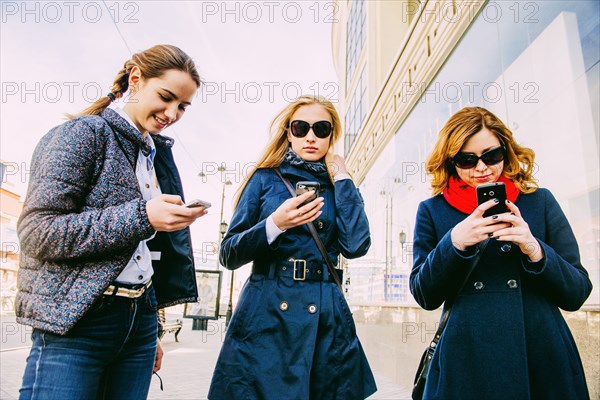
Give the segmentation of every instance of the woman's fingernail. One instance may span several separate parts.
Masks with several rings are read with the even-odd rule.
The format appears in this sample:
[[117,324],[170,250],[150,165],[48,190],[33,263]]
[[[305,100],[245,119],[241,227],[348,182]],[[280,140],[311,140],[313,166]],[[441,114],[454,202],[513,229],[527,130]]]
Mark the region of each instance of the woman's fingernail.
[[499,203],[499,199],[495,198],[494,201],[495,203]]
[[488,235],[488,237],[491,237],[489,238],[493,237],[494,233],[492,232],[491,231]]
[[495,215],[491,218],[495,220],[496,219],[498,219],[498,215]]
[[511,203],[510,200],[507,199],[506,201],[507,203]]

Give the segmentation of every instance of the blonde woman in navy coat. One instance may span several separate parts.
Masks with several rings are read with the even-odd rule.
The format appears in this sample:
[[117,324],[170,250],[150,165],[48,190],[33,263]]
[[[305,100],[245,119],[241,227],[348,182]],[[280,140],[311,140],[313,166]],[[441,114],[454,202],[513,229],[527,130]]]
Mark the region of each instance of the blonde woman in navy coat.
[[[363,257],[370,245],[370,234],[361,196],[347,172],[343,159],[330,151],[333,144],[341,135],[339,117],[333,105],[322,97],[302,96],[283,110],[273,122],[274,135],[260,161],[243,188],[229,229],[222,243],[221,262],[230,270],[252,262],[252,274],[246,283],[228,329],[214,373],[208,398],[213,399],[364,399],[376,391],[374,379],[357,336],[351,313],[341,291],[328,273],[326,264],[305,224],[313,221],[332,261],[336,261],[340,253],[349,258]],[[300,204],[310,197],[310,193],[293,198],[274,170],[275,166],[294,185],[299,181],[318,181],[321,189],[318,198],[299,208]],[[304,264],[306,260],[305,275],[301,268]]]
[[[577,244],[570,225],[553,195],[546,189],[538,189],[533,179],[534,151],[516,144],[510,130],[492,113],[481,107],[463,108],[450,118],[440,132],[438,141],[427,162],[427,171],[432,177],[433,197],[421,203],[418,210],[414,240],[414,265],[411,275],[411,291],[422,308],[432,310],[456,296],[448,323],[435,351],[424,392],[424,399],[589,399],[584,373],[576,345],[559,309],[574,311],[580,308],[591,292],[592,285],[581,263]],[[483,212],[495,204],[493,199],[478,207],[475,188],[481,184],[500,181],[506,184],[509,212],[483,218]],[[490,239],[478,263],[458,296],[457,292],[484,240]]]

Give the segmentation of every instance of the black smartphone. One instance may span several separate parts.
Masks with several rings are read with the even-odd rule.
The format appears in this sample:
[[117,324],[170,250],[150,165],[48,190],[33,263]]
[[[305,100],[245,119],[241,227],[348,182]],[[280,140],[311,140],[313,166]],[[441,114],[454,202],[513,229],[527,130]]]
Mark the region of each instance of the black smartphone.
[[487,201],[496,198],[500,202],[489,209],[482,215],[486,217],[493,215],[502,213],[509,212],[509,210],[505,203],[506,199],[506,195],[505,184],[502,182],[494,182],[481,185],[476,188],[478,204],[481,204]]
[[301,181],[296,183],[296,196],[299,196],[307,192],[312,191],[313,195],[309,199],[302,203],[299,207],[303,206],[316,199],[320,190],[320,185],[318,182],[310,181]]
[[203,207],[206,209],[210,208],[211,207],[211,203],[199,199],[195,199],[185,204],[186,207],[190,208]]

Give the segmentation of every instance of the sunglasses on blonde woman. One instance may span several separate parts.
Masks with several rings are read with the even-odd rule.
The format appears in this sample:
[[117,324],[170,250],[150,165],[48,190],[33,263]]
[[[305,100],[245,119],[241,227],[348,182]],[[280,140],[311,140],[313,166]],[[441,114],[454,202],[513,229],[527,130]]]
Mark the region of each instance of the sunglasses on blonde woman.
[[451,159],[455,166],[461,169],[469,169],[475,167],[478,163],[480,159],[488,166],[496,165],[505,159],[505,147],[501,146],[489,150],[481,154],[481,156],[477,156],[471,153],[459,153]]
[[330,122],[325,120],[316,122],[312,125],[305,121],[299,120],[295,120],[290,123],[290,127],[292,135],[298,138],[302,138],[306,136],[312,127],[314,133],[317,137],[322,139],[326,138],[331,134],[332,130],[332,125]]

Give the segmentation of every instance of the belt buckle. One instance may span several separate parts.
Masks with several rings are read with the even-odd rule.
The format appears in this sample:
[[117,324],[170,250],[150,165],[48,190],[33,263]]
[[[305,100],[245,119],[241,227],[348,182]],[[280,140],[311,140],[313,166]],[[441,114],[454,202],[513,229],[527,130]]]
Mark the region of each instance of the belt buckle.
[[[292,276],[295,281],[305,281],[306,279],[306,260],[302,259],[294,259],[293,262],[293,276]],[[302,263],[302,272],[303,272],[301,277],[297,277],[297,263]]]

